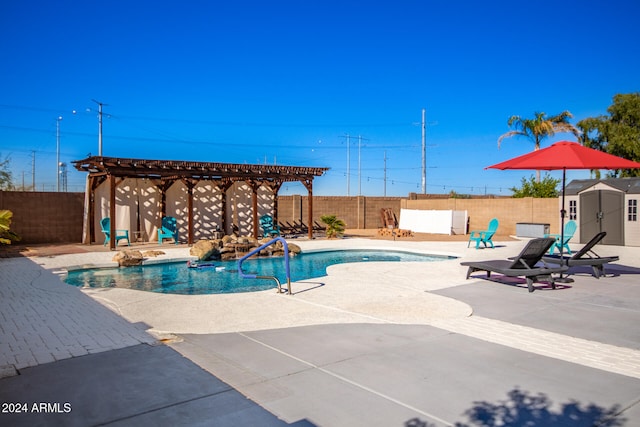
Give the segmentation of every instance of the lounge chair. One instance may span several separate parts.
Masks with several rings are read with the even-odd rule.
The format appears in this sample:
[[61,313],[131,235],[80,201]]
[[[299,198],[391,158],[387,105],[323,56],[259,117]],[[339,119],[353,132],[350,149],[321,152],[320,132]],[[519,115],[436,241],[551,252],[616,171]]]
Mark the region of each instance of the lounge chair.
[[[549,255],[553,255],[554,250],[557,249],[561,252],[561,247],[565,249],[564,253],[571,254],[571,250],[568,244],[569,241],[573,236],[577,228],[577,225],[575,221],[571,220],[565,224],[563,236],[559,234],[545,234],[544,238],[545,237],[552,237],[556,240],[549,250]],[[563,239],[561,243],[561,238]]]
[[471,231],[468,246],[468,248],[472,240],[476,242],[475,248],[478,249],[480,243],[483,243],[486,249],[488,243],[494,249],[494,245],[492,241],[493,236],[497,230],[499,223],[498,218],[493,218],[489,223],[487,230],[477,231]]
[[177,220],[173,217],[163,217],[161,226],[158,230],[158,240],[159,244],[162,244],[165,238],[169,238],[173,239],[175,244],[178,244],[178,235]]
[[[110,235],[110,217],[106,217],[101,220],[101,227],[102,231],[105,235],[105,240],[103,246],[106,246],[110,241],[111,236]],[[123,230],[117,229],[115,239],[117,245],[120,240],[126,240],[129,247],[130,245],[129,234],[129,230]]]
[[591,266],[593,270],[593,276],[598,279],[604,274],[604,264],[620,260],[618,256],[606,257],[600,257],[591,249],[602,240],[606,236],[606,232],[600,232],[594,236],[591,240],[571,257],[567,257],[563,256],[561,259],[559,255],[548,255],[543,257],[543,261],[555,264],[566,265],[567,267],[582,266]]
[[263,238],[267,238],[275,236],[280,236],[280,229],[278,225],[274,222],[273,218],[269,215],[263,215],[260,219],[260,224],[263,230]]
[[510,277],[525,277],[529,292],[534,292],[533,283],[537,282],[542,279],[546,279],[555,290],[555,283],[552,274],[556,273],[560,274],[568,270],[567,266],[550,267],[546,265],[542,266],[536,266],[550,246],[554,243],[555,239],[551,238],[537,238],[529,241],[520,254],[511,260],[498,260],[462,262],[461,265],[469,267],[466,278],[469,279],[471,274],[476,271],[486,271],[488,279],[493,271],[494,272]]

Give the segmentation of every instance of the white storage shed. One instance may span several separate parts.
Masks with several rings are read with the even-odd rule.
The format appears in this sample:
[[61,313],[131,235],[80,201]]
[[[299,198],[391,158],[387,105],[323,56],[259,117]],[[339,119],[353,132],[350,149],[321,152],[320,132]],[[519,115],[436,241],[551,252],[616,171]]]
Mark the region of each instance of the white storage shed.
[[611,178],[607,179],[595,179],[573,180],[565,187],[565,203],[566,215],[565,220],[575,220],[578,226],[575,236],[579,238],[580,243],[585,243],[600,231],[606,231],[607,235],[601,244],[628,246],[640,246],[640,219],[638,215],[638,202],[640,198],[640,178]]

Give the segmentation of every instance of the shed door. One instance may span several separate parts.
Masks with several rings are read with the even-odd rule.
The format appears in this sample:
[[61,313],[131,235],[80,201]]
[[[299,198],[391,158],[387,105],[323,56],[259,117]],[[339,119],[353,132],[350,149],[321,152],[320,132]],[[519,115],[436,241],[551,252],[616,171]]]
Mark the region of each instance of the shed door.
[[608,190],[596,190],[580,194],[580,238],[582,242],[587,242],[600,231],[606,231],[607,235],[603,240],[601,244],[620,245],[624,245],[624,232],[623,228],[624,212],[624,194],[620,192]]
[[623,228],[624,214],[624,193],[615,191],[601,190],[601,203],[600,203],[602,215],[601,226],[602,231],[606,231],[608,233],[601,243],[613,245],[624,245],[624,232]]
[[594,236],[601,231],[600,228],[600,222],[598,217],[600,210],[599,191],[591,191],[580,194],[579,222],[580,224],[580,241],[584,243],[589,241]]

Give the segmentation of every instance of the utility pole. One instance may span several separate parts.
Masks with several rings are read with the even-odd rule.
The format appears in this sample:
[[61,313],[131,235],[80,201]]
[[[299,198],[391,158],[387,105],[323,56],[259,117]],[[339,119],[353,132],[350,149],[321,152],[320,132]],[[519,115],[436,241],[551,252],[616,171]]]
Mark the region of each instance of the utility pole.
[[36,192],[35,181],[35,151],[32,151],[32,191]]
[[102,124],[103,114],[102,109],[103,105],[107,105],[109,104],[104,104],[94,99],[92,99],[92,101],[98,104],[98,112],[99,124],[98,137],[99,151],[98,155],[102,157],[102,145],[103,147],[102,138]]
[[59,192],[60,190],[60,123],[64,117],[59,116],[56,121],[56,191]]
[[[350,154],[350,134],[345,134],[347,146],[347,196],[351,195],[350,194],[350,182],[351,168],[350,163],[351,165]],[[367,141],[369,139],[361,137],[359,134],[358,139],[358,178],[359,182],[358,187],[358,195],[361,195],[361,148],[363,140]]]
[[60,172],[62,183],[62,190],[63,192],[67,192],[67,164],[65,163],[60,163]]
[[358,139],[358,181],[359,179],[358,188],[358,195],[360,196],[362,195],[361,190],[361,146],[362,138],[359,134]]
[[423,107],[422,112],[422,193],[426,195],[426,111]]
[[347,196],[351,195],[350,194],[350,138],[349,134],[346,135],[347,155]]
[[383,189],[383,193],[384,197],[386,197],[386,193],[387,175],[387,166],[386,162],[387,160],[386,153],[386,149],[384,152],[384,156],[383,160],[384,168],[383,167],[384,172],[383,183],[384,181]]

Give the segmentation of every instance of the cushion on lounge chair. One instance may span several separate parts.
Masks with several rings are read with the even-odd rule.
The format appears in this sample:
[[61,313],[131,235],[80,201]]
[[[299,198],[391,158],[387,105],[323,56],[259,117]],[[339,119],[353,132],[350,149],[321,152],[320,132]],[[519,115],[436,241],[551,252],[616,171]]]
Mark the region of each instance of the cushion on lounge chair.
[[555,241],[553,238],[537,238],[529,241],[520,254],[511,260],[470,261],[461,263],[461,265],[469,267],[467,274],[467,280],[474,271],[486,271],[489,278],[492,272],[496,272],[508,277],[525,277],[527,282],[529,293],[534,291],[533,284],[541,279],[547,280],[555,290],[555,283],[552,274],[565,272],[568,268],[567,266],[550,267],[546,265],[542,266],[535,266],[541,260],[544,254]]
[[563,256],[561,259],[559,255],[548,255],[543,257],[543,261],[556,264],[565,265],[569,267],[580,266],[591,266],[593,271],[593,276],[598,279],[604,274],[604,264],[620,260],[618,256],[606,257],[601,257],[592,250],[594,246],[600,242],[606,235],[606,232],[600,232],[593,237],[589,242],[572,256],[571,257]]

